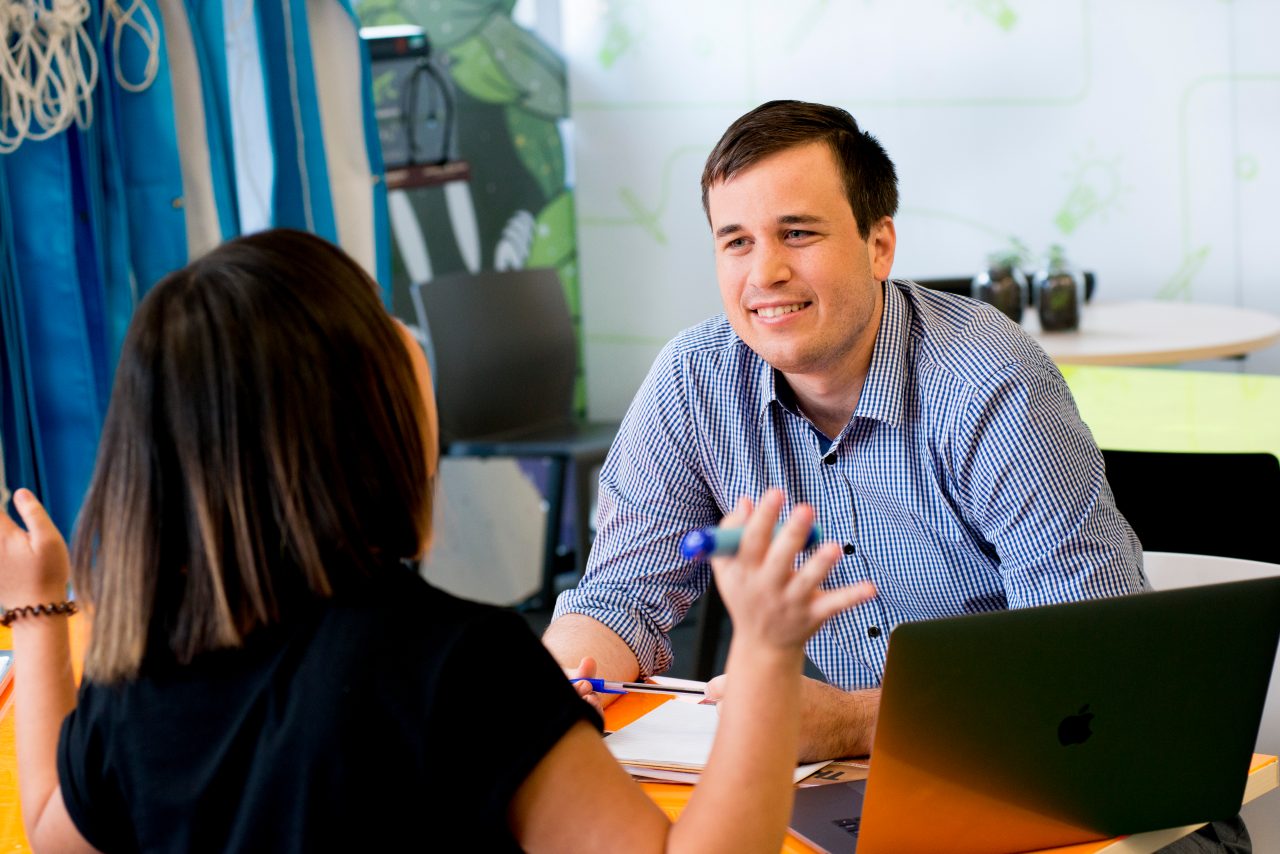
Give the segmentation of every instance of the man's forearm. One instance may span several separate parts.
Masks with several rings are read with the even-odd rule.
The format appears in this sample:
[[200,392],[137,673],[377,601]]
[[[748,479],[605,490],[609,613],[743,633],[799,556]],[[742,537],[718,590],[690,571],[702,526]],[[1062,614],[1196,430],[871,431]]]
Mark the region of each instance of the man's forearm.
[[612,630],[599,621],[581,614],[566,614],[553,622],[542,636],[543,643],[562,667],[568,669],[577,668],[582,658],[588,656],[594,658],[597,664],[597,676],[614,680],[627,681],[635,679],[639,673],[639,665],[634,654],[624,641]]
[[806,679],[803,691],[800,761],[815,761],[827,759],[864,756],[870,753],[880,698],[880,688],[850,692],[813,680]]

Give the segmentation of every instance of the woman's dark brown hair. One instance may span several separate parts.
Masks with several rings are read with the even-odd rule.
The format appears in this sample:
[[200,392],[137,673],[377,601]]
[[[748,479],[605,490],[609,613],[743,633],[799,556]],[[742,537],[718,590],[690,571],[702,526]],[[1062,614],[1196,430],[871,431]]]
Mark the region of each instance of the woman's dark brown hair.
[[839,167],[848,199],[862,238],[867,238],[873,225],[896,214],[898,203],[896,170],[886,152],[874,136],[860,130],[854,118],[846,111],[837,107],[792,100],[779,100],[765,103],[743,115],[727,129],[707,159],[701,179],[703,209],[709,214],[708,199],[711,185],[728,180],[771,155],[787,149],[817,142],[827,142]]
[[427,456],[435,447],[408,353],[368,274],[336,246],[305,232],[273,230],[229,241],[156,285],[139,306],[125,340],[93,476],[73,542],[73,584],[93,611],[85,674],[102,683],[132,677],[153,653],[184,663],[209,650],[238,646],[251,631],[396,559],[417,556],[430,536],[432,500]]

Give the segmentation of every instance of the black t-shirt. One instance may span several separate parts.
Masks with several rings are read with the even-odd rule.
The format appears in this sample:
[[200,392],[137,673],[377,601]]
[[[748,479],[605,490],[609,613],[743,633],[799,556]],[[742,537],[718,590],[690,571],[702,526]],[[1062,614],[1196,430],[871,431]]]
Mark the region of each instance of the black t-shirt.
[[580,719],[601,725],[519,615],[459,599],[430,587],[410,570],[396,565],[359,590],[322,603],[295,620],[255,632],[241,649],[205,654],[188,666],[148,666],[137,680],[111,686],[84,683],[76,708],[63,723],[57,766],[64,800],[74,822],[88,841],[103,851],[251,851],[400,850],[408,839],[429,850],[449,836],[476,850],[517,850],[505,820],[510,797],[548,750]]

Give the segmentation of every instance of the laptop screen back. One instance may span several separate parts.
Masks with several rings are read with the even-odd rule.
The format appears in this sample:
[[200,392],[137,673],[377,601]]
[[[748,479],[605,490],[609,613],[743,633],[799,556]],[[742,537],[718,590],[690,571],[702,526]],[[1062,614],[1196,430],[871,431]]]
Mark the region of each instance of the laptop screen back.
[[1280,631],[1280,577],[1060,605],[905,624],[893,632],[858,841],[860,854],[880,852],[1026,850],[1232,817],[1239,811]]

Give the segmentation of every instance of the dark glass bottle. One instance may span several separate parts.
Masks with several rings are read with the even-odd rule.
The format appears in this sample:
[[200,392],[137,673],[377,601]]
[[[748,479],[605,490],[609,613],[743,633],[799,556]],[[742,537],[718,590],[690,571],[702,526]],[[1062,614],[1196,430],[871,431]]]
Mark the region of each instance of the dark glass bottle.
[[1025,276],[1017,266],[1006,262],[996,262],[973,278],[971,288],[971,294],[974,298],[991,304],[1016,323],[1020,323],[1027,292],[1027,284]]
[[1071,331],[1079,328],[1081,309],[1084,303],[1084,280],[1081,274],[1070,267],[1060,252],[1051,252],[1048,264],[1034,275],[1032,285],[1041,328],[1044,332]]

